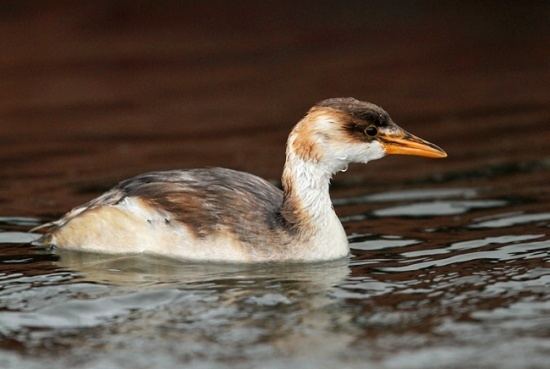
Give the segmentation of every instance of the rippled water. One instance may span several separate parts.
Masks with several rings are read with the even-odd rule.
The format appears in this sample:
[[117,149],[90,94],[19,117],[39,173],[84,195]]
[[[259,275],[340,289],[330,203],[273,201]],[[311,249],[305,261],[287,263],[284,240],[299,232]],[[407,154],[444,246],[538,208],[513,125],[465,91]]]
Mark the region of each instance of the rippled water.
[[211,265],[140,256],[110,256],[46,250],[29,244],[37,236],[25,232],[42,220],[22,217],[1,217],[0,306],[0,368],[43,368],[45,364],[61,368],[136,368],[215,367],[308,368],[481,368],[545,368],[550,360],[550,206],[548,186],[550,173],[546,164],[530,171],[530,186],[511,189],[507,185],[526,173],[510,172],[497,177],[490,171],[465,184],[458,176],[399,184],[385,192],[372,193],[362,184],[338,190],[334,203],[347,229],[352,249],[351,259],[310,265]]

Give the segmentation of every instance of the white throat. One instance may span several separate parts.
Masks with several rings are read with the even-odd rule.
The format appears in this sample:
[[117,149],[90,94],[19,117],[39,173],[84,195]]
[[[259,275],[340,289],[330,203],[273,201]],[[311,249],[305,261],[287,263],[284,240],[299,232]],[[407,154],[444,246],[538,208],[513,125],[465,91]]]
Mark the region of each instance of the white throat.
[[302,159],[290,151],[287,156],[284,172],[284,176],[291,181],[292,191],[292,195],[299,205],[307,214],[315,225],[324,226],[326,221],[327,215],[334,213],[329,193],[329,189],[331,174],[328,170],[318,163],[314,163]]

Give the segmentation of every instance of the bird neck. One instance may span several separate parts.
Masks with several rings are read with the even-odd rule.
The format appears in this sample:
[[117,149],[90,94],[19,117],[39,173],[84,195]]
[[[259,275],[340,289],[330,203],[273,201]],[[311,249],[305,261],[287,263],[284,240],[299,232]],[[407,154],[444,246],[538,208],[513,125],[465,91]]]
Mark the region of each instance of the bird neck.
[[284,198],[281,212],[286,221],[294,228],[300,231],[310,230],[317,231],[321,228],[326,226],[335,216],[329,193],[329,186],[332,173],[326,168],[318,162],[303,159],[291,150],[288,150],[282,177],[282,183],[284,194]]

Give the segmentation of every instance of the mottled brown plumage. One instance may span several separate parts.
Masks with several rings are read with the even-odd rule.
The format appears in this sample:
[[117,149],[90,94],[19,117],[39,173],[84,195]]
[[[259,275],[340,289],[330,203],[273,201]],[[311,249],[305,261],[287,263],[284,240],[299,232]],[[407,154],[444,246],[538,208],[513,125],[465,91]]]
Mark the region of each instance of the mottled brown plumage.
[[[262,248],[287,248],[297,230],[292,224],[294,220],[292,216],[282,216],[283,191],[261,178],[248,173],[222,168],[206,168],[204,169],[176,170],[146,173],[123,181],[102,196],[83,206],[85,213],[102,207],[119,205],[125,198],[139,198],[143,204],[164,214],[164,223],[176,226],[182,223],[199,240],[218,233],[231,236],[240,242],[245,248],[254,247],[257,252],[263,253]],[[295,211],[287,208],[290,213]]]

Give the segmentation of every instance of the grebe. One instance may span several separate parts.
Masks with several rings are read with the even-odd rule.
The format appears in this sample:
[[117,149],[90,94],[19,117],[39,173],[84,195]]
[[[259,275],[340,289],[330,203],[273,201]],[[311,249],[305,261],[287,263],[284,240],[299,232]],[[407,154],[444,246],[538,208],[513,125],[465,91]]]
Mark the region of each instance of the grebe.
[[51,228],[41,239],[41,243],[63,248],[106,253],[149,253],[192,260],[227,262],[260,262],[279,261],[310,262],[342,258],[349,254],[349,246],[343,227],[333,209],[329,194],[329,183],[332,175],[347,168],[349,163],[366,163],[389,154],[401,154],[440,158],[448,156],[442,149],[405,131],[394,123],[386,111],[376,105],[351,98],[331,98],[316,104],[292,130],[287,141],[286,160],[282,176],[282,191],[263,179],[247,173],[221,168],[178,170],[146,173],[120,182],[117,186],[95,199],[68,212],[63,218],[43,226]]

